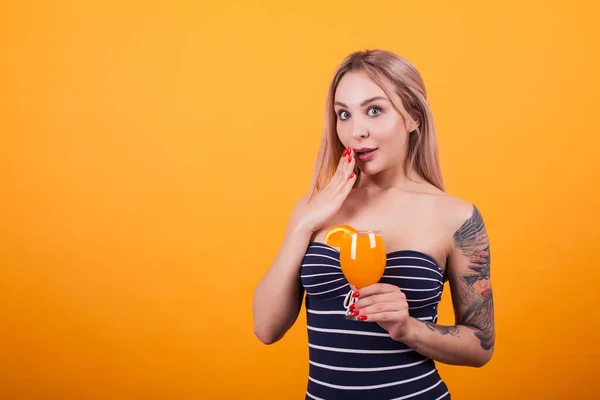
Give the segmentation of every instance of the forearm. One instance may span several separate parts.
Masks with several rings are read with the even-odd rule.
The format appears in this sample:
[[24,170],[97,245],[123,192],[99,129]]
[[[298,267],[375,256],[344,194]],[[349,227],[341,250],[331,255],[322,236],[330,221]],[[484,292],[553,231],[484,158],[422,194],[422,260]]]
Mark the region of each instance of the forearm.
[[270,344],[276,342],[289,330],[297,318],[302,302],[302,292],[299,277],[299,269],[311,237],[310,232],[299,228],[294,228],[287,233],[272,265],[260,281],[256,288],[253,301],[254,331],[256,335],[263,343]]
[[479,367],[483,366],[491,359],[493,352],[493,347],[486,346],[481,338],[486,336],[486,333],[474,327],[463,325],[445,326],[439,325],[426,321],[421,321],[411,317],[409,321],[410,327],[407,331],[407,336],[398,339],[425,356],[445,364]]

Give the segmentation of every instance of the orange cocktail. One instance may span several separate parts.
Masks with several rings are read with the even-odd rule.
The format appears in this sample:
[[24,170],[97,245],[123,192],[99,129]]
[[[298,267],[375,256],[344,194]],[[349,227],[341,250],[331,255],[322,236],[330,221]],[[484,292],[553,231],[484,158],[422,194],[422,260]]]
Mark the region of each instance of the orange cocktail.
[[386,252],[383,237],[380,232],[374,231],[360,231],[351,235],[348,239],[344,241],[344,245],[340,251],[340,262],[343,273],[349,283],[353,285],[358,289],[377,283],[383,275],[386,264]]
[[[347,225],[339,225],[330,229],[325,236],[326,243],[332,246],[340,248],[340,264],[343,273],[348,282],[358,290],[367,286],[377,283],[381,278],[384,272],[386,266],[387,256],[383,236],[381,231],[359,231]],[[357,300],[351,296],[352,292],[351,290],[346,297],[344,304],[347,310],[346,319],[356,319],[350,315],[350,304]]]

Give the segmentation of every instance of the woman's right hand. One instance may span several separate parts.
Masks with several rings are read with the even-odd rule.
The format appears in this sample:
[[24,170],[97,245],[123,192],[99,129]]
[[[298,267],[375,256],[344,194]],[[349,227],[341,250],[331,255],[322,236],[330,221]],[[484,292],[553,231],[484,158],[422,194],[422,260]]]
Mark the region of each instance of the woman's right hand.
[[336,171],[325,187],[319,192],[314,195],[306,205],[297,222],[303,227],[313,233],[317,231],[331,218],[338,212],[351,190],[357,178],[354,172],[355,162],[355,156],[352,148],[348,148],[344,151],[340,160]]

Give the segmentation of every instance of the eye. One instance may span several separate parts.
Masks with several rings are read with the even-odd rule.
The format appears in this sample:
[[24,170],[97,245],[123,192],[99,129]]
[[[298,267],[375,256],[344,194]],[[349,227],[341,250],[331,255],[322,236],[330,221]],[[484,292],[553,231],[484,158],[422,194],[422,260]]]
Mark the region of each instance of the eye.
[[340,111],[338,114],[340,119],[342,120],[346,120],[350,116],[349,112],[345,111]]
[[379,107],[373,107],[368,110],[368,115],[371,116],[375,116],[379,115],[382,111]]

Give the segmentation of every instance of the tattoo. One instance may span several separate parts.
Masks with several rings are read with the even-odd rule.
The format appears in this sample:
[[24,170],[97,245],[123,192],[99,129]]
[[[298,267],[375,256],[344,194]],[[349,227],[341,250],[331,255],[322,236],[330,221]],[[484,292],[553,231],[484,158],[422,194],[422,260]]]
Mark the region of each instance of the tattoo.
[[430,330],[439,332],[443,335],[459,336],[459,328],[456,326],[442,326],[426,321],[424,323]]
[[493,320],[493,297],[490,282],[490,248],[489,241],[483,220],[477,208],[473,206],[473,214],[456,232],[453,238],[455,244],[469,260],[468,270],[462,276],[451,272],[451,277],[458,287],[452,296],[454,301],[465,308],[463,319],[464,323],[477,329],[474,333],[479,340],[482,348],[488,350],[494,348],[495,332]]

